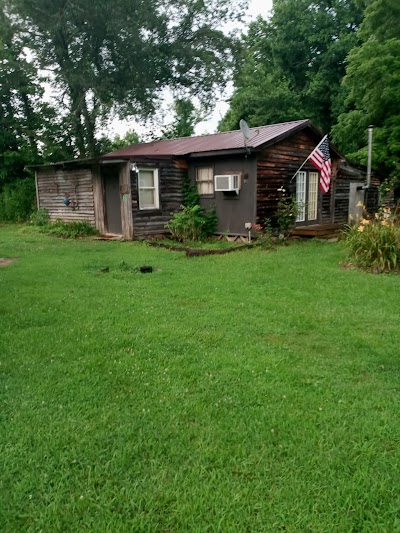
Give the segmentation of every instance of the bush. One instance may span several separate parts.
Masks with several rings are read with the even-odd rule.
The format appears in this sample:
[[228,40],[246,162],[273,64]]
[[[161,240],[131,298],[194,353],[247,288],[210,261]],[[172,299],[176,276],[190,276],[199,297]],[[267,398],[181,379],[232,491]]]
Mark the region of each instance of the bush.
[[390,209],[384,209],[382,213],[377,214],[373,220],[365,218],[357,225],[349,226],[345,233],[345,241],[348,247],[350,254],[349,260],[358,267],[378,273],[383,272],[399,271],[400,263],[400,227],[390,213]]
[[[294,196],[286,197],[282,197],[278,200],[277,211],[277,221],[279,232],[285,236],[285,237],[289,235],[295,226],[298,213],[299,209],[299,206]],[[283,188],[282,190],[284,193],[285,191]]]
[[45,226],[49,224],[50,223],[50,219],[49,214],[47,209],[45,209],[41,208],[34,212],[32,214],[29,221],[31,225],[40,226]]
[[215,232],[217,225],[217,220],[216,211],[212,210],[207,214],[200,205],[188,206],[181,205],[182,211],[173,215],[173,217],[165,227],[171,232],[173,239],[181,242],[184,241],[197,241],[210,236]]
[[30,178],[26,178],[4,186],[0,194],[0,221],[11,222],[24,222],[28,221],[30,216],[35,208],[35,198],[36,192],[34,179]]
[[189,177],[185,177],[183,183],[183,205],[187,207],[193,207],[200,204],[200,197],[196,186],[191,184]]
[[252,224],[252,228],[255,233],[256,238],[258,246],[265,250],[269,250],[273,248],[274,244],[273,232],[270,220],[266,219],[264,224],[264,228],[261,224]]
[[208,212],[203,211],[203,215],[205,218],[205,222],[203,226],[203,236],[206,237],[210,237],[216,233],[218,221],[216,210],[217,209],[212,209]]
[[198,205],[192,206],[181,206],[182,211],[173,215],[173,217],[165,227],[170,230],[173,238],[179,241],[191,240],[195,241],[200,240],[203,234],[203,227],[205,223],[205,219],[202,208]]
[[53,224],[49,224],[45,226],[40,226],[40,232],[59,237],[64,238],[68,238],[75,239],[87,236],[96,235],[98,234],[98,230],[92,226],[86,221],[67,222],[57,219]]

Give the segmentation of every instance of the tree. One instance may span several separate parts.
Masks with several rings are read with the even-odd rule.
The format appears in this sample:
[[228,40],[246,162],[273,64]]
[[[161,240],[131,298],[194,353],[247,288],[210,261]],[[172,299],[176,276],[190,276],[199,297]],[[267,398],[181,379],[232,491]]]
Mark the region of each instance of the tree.
[[104,136],[100,138],[98,142],[99,152],[103,154],[109,153],[134,144],[138,144],[140,141],[139,135],[133,130],[129,130],[124,136],[116,135],[112,140]]
[[338,124],[333,130],[335,142],[354,162],[367,163],[367,130],[369,123],[376,127],[374,135],[374,166],[388,177],[400,177],[400,6],[397,0],[371,0],[365,11],[365,17],[360,29],[362,44],[350,53],[347,71],[343,84],[347,91],[346,111],[340,115]]
[[336,121],[336,112],[343,97],[340,84],[345,71],[347,53],[357,44],[357,30],[362,18],[362,9],[352,0],[322,0],[317,3],[310,0],[275,0],[272,17],[268,20],[258,19],[250,25],[249,31],[243,41],[243,57],[235,81],[235,88],[228,114],[221,123],[220,129],[229,129],[236,128],[240,118],[246,118],[252,126],[300,118],[310,118],[325,131],[329,131],[331,127]]
[[52,107],[44,101],[44,90],[37,66],[27,51],[27,43],[26,36],[20,33],[18,26],[12,18],[7,15],[4,2],[0,1],[0,183],[11,182],[27,176],[24,171],[25,165],[43,162],[47,160],[58,160],[72,157],[73,151],[69,149],[65,124]]
[[39,127],[39,119],[36,110],[42,91],[40,87],[34,80],[35,70],[27,61],[23,53],[23,43],[15,34],[14,29],[7,19],[0,13],[0,141],[0,182],[7,182],[24,176],[24,168],[26,164],[38,161],[38,144],[37,131]]
[[172,106],[173,116],[171,122],[165,126],[162,130],[161,136],[159,136],[159,139],[170,139],[193,136],[196,124],[202,120],[201,115],[193,103],[190,98],[178,98]]
[[60,105],[64,110],[77,154],[81,157],[95,155],[100,150],[95,136],[101,119],[114,112],[124,117],[135,115],[147,117],[154,111],[155,103],[165,87],[184,90],[199,97],[203,103],[209,103],[216,86],[224,83],[231,60],[234,39],[217,28],[226,21],[232,20],[242,12],[244,0],[145,0],[116,0],[112,2],[105,0],[8,0],[8,10],[20,24],[20,31],[30,36],[32,47],[42,69],[49,71],[51,83],[58,90]]

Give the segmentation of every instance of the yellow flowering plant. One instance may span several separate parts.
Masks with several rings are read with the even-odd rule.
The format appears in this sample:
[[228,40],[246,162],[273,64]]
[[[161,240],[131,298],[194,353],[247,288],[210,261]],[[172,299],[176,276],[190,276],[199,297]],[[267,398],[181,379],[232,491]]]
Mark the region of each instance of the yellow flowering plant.
[[347,227],[345,234],[345,239],[349,252],[349,260],[356,266],[374,272],[389,272],[394,271],[398,272],[400,268],[400,226],[397,221],[390,208],[383,207],[371,218],[368,217],[364,209],[363,217],[358,223]]

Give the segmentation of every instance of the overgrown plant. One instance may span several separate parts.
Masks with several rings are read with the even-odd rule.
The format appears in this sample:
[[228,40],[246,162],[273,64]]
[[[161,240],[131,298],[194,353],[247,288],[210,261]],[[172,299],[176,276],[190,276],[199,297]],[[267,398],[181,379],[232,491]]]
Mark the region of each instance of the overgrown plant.
[[274,243],[273,232],[270,220],[266,218],[264,225],[258,224],[253,224],[252,227],[256,237],[257,243],[262,249],[267,250],[273,248]]
[[37,225],[36,230],[40,233],[57,236],[57,237],[69,239],[75,239],[95,235],[99,233],[97,229],[91,225],[87,221],[83,221],[65,222],[58,218],[54,223],[49,223],[45,225]]
[[348,227],[345,233],[345,241],[349,250],[349,259],[357,267],[377,273],[399,271],[400,263],[400,227],[394,216],[389,208],[384,208],[372,218],[365,217],[357,224]]
[[191,184],[190,180],[187,176],[184,180],[183,191],[183,205],[181,205],[182,211],[174,214],[169,223],[165,226],[171,233],[173,238],[181,242],[187,240],[198,241],[211,236],[216,232],[218,220],[215,208],[207,211],[200,205],[200,198],[196,187]]
[[34,226],[45,226],[49,224],[50,224],[50,218],[49,213],[47,209],[42,208],[33,212],[29,220],[29,223]]
[[190,206],[181,205],[182,211],[174,214],[173,218],[170,221],[165,227],[169,229],[174,239],[180,241],[191,240],[196,241],[201,240],[204,232],[204,226],[206,222],[206,219],[204,215],[203,210],[200,205]]
[[[277,206],[277,222],[279,233],[285,237],[288,237],[292,231],[295,225],[299,210],[299,205],[296,200],[294,196],[285,196],[281,194]],[[278,189],[279,193],[285,193],[285,189],[283,188]]]
[[187,175],[183,182],[183,205],[187,207],[192,207],[200,204],[200,197],[196,186],[191,183],[190,179]]

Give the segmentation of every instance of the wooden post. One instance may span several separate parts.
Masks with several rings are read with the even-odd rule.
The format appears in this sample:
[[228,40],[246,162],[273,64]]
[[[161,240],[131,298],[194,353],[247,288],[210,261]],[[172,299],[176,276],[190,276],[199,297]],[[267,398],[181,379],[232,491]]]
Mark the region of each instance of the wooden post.
[[35,173],[35,181],[36,193],[36,197],[37,209],[40,209],[40,200],[39,195],[38,178],[38,174],[36,170]]
[[134,233],[133,232],[133,223],[132,200],[131,188],[130,173],[130,161],[128,161],[120,167],[119,180],[120,189],[121,207],[122,233],[125,240],[133,240]]
[[94,165],[92,168],[93,196],[94,196],[94,206],[95,224],[100,233],[103,234],[106,232],[105,215],[104,197],[103,182],[101,174],[99,165]]

